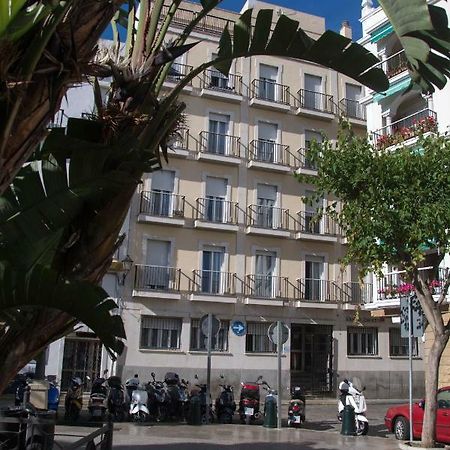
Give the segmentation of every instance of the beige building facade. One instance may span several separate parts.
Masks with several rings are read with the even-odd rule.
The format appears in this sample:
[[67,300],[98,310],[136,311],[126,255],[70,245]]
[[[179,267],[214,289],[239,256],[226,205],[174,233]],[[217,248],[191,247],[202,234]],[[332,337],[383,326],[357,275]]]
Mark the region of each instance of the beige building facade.
[[[198,319],[210,312],[221,320],[221,329],[213,343],[212,380],[216,386],[222,373],[234,387],[242,381],[254,381],[260,374],[275,385],[277,361],[275,349],[267,337],[267,329],[272,322],[282,320],[291,328],[282,359],[284,396],[292,384],[300,384],[309,394],[334,395],[338,379],[358,375],[367,386],[368,397],[406,398],[408,364],[405,351],[407,344],[400,336],[399,326],[389,318],[371,316],[364,306],[377,294],[372,283],[359,284],[355,267],[342,267],[340,261],[346,250],[345,242],[333,220],[325,216],[318,222],[313,220],[315,209],[334,200],[325,198],[322,205],[306,206],[301,198],[313,193],[313,186],[300,183],[293,175],[300,173],[315,174],[315,167],[308,158],[308,148],[314,140],[321,142],[322,132],[332,139],[336,138],[339,115],[345,115],[358,133],[366,133],[365,109],[358,102],[363,95],[362,87],[351,79],[314,64],[272,57],[255,57],[234,61],[229,77],[212,69],[196,78],[184,91],[181,100],[186,103],[186,123],[162,170],[146,176],[129,210],[128,253],[134,262],[133,271],[125,280],[122,310],[127,335],[126,350],[117,363],[117,369],[125,379],[137,372],[142,379],[148,379],[153,370],[160,380],[167,371],[176,371],[185,379],[206,378],[206,347]],[[192,37],[201,42],[174,64],[165,89],[173,87],[182,75],[215,55],[220,35],[216,32],[237,19],[238,14],[219,10],[199,27]],[[283,10],[300,22],[311,36],[318,37],[325,29],[325,19],[292,10]],[[199,5],[185,3],[178,14],[173,34],[180,32]],[[231,330],[235,320],[246,324],[246,336],[238,336]],[[420,348],[413,361],[417,371],[422,367]],[[253,4],[255,10],[268,6],[260,1]]]

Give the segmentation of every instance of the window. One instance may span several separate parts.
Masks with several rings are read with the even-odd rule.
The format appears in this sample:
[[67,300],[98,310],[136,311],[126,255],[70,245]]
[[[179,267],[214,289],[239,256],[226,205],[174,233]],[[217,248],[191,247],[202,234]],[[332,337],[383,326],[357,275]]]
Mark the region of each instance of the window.
[[225,289],[226,279],[223,270],[225,255],[225,248],[221,247],[208,247],[203,250],[202,257],[202,270],[201,291],[204,293],[223,293]]
[[446,389],[442,390],[443,391],[438,392],[437,397],[438,408],[443,409],[449,409],[450,407],[450,390]]
[[276,351],[276,346],[269,340],[268,335],[268,329],[271,323],[247,323],[246,346],[246,353],[272,353]]
[[[213,89],[226,90],[230,89],[229,84],[229,78],[213,67],[210,71],[210,83],[209,87]],[[217,53],[212,55],[212,60],[216,59],[218,57]]]
[[258,94],[259,98],[266,100],[273,101],[278,100],[277,89],[278,69],[277,67],[261,64],[260,67],[260,76]]
[[257,149],[255,157],[256,160],[264,162],[277,162],[279,159],[276,151],[277,149],[278,127],[277,124],[270,123],[264,122],[258,122],[258,138]]
[[311,255],[307,255],[305,258],[305,300],[321,301],[325,301],[326,291],[326,283],[324,279],[324,257],[320,257]]
[[305,206],[305,210],[304,231],[308,233],[319,234],[321,233],[322,225],[322,219],[317,220],[316,215],[318,211],[323,205],[323,200],[317,199],[314,197],[316,192],[308,190],[305,193],[305,198],[312,199],[313,203],[312,204],[306,203]]
[[[399,328],[389,328],[389,340],[390,356],[408,356],[409,352],[409,347],[408,338],[401,337],[401,332]],[[418,342],[417,338],[413,338],[412,343],[412,356],[418,356]]]
[[313,142],[320,143],[321,143],[323,138],[322,137],[321,133],[314,131],[310,130],[306,130],[305,133],[305,157],[304,166],[306,169],[317,170],[316,163],[312,161],[308,154],[308,149],[310,149]]
[[324,97],[322,94],[322,77],[314,75],[305,74],[304,81],[305,88],[304,92],[303,105],[305,108],[317,110],[324,110]]
[[261,184],[257,184],[257,195],[256,226],[264,228],[277,228],[277,226],[279,221],[276,215],[276,210],[274,210],[276,204],[277,198],[277,186],[271,185]]
[[208,152],[215,154],[225,155],[229,153],[227,146],[228,143],[227,138],[229,132],[229,128],[230,116],[228,115],[211,113],[209,117],[209,124],[208,147]]
[[257,251],[255,257],[255,268],[256,270],[254,284],[254,293],[257,297],[268,298],[275,297],[276,289],[276,281],[275,277],[277,256],[275,252],[265,251]]
[[204,215],[206,220],[212,222],[226,223],[228,220],[228,211],[225,205],[225,201],[227,194],[227,190],[228,184],[227,179],[215,177],[208,177],[206,179],[206,198]]
[[[190,351],[207,351],[207,346],[206,337],[203,333],[200,326],[200,319],[192,319],[191,324],[191,328]],[[216,337],[213,337],[212,344],[212,350],[218,352],[228,352],[228,346],[229,321],[221,320],[221,327]]]
[[347,355],[378,355],[378,329],[373,327],[349,327],[347,331]]
[[141,320],[141,348],[146,349],[180,349],[180,341],[182,322],[181,318],[164,318],[143,316]]
[[361,86],[355,85],[346,82],[346,113],[349,117],[358,118],[364,119],[364,106],[359,103],[362,96],[362,90]]
[[151,179],[151,188],[152,190],[150,200],[150,214],[157,216],[162,216],[169,217],[173,215],[174,206],[173,205],[174,196],[173,196],[175,180],[175,171],[161,170],[153,173]]
[[146,258],[145,279],[144,284],[147,289],[158,290],[168,290],[170,286],[170,283],[173,279],[174,274],[169,266],[169,261],[171,242],[169,241],[151,240],[147,240]]

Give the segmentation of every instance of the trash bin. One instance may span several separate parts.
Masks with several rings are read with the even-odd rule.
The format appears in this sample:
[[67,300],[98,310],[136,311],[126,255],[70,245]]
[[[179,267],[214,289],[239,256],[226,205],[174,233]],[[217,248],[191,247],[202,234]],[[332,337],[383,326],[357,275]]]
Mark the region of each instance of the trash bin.
[[341,435],[350,436],[354,436],[356,433],[355,412],[354,408],[350,405],[346,405],[342,412],[342,420]]
[[29,401],[36,409],[41,410],[47,410],[48,406],[48,398],[49,382],[45,380],[34,380],[29,383],[29,390],[30,394]]
[[268,396],[265,401],[264,416],[264,421],[263,426],[269,428],[276,428],[277,426],[277,407],[276,398],[273,396]]
[[200,398],[197,394],[196,396],[191,397],[190,401],[189,410],[189,418],[188,423],[191,425],[202,425],[201,402]]

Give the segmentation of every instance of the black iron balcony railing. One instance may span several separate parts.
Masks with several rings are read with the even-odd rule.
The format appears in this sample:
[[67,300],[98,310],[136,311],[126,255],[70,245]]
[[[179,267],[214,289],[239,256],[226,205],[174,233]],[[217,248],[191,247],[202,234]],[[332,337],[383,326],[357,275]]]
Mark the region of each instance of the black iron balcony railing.
[[188,129],[186,128],[180,128],[177,132],[172,144],[169,146],[176,151],[177,149],[181,149],[185,150],[189,149],[190,141],[190,134]]
[[344,98],[340,100],[339,105],[342,112],[346,117],[361,120],[366,120],[366,107],[356,100]]
[[281,165],[290,165],[290,157],[289,146],[277,143],[270,140],[260,139],[250,141],[249,150],[249,160],[253,161],[276,164]]
[[178,82],[191,72],[194,66],[178,63],[173,63],[168,74],[166,78],[166,81],[177,83]]
[[193,282],[192,291],[207,294],[230,295],[236,294],[235,283],[236,278],[234,273],[210,270],[193,270]]
[[200,139],[199,148],[201,152],[206,153],[218,155],[227,156],[240,157],[241,155],[240,148],[241,150],[241,145],[240,138],[235,136],[224,134],[214,133],[206,131],[202,131],[200,134]]
[[428,108],[427,108],[395,121],[388,125],[379,129],[372,133],[373,138],[377,146],[382,147],[386,147],[397,144],[426,132],[437,132],[437,113]]
[[403,49],[390,56],[383,60],[374,67],[381,68],[385,72],[388,78],[391,78],[403,72],[408,69],[408,62],[404,51]]
[[251,82],[250,94],[251,98],[254,98],[267,101],[276,103],[290,105],[290,90],[289,86],[283,85],[275,82],[271,80],[263,79],[256,79]]
[[250,297],[270,299],[284,299],[288,298],[288,279],[285,277],[276,276],[268,274],[263,275],[261,274],[254,274],[246,276],[246,295]]
[[242,95],[242,76],[231,74],[227,76],[216,70],[206,70],[203,74],[201,81],[201,88],[206,89],[225,92],[238,95]]
[[298,104],[297,106],[305,109],[312,110],[329,113],[334,113],[334,103],[332,95],[326,94],[320,92],[307,90],[305,89],[300,89],[298,92]]
[[209,198],[198,198],[196,201],[196,219],[208,222],[227,224],[237,224],[237,204],[218,197],[211,197]]
[[289,230],[289,210],[272,206],[260,205],[250,205],[248,208],[247,221],[248,219],[248,226],[252,226],[261,228],[279,230]]
[[335,236],[339,235],[339,227],[334,218],[327,214],[323,214],[318,220],[315,212],[305,211],[307,212],[299,212],[297,216],[298,218],[298,225],[299,229],[297,231],[310,234],[322,235]]
[[185,209],[185,197],[181,195],[175,194],[168,192],[153,190],[155,191],[144,191],[141,193],[140,206],[140,213],[154,216],[167,217],[183,218]]
[[317,170],[317,165],[309,156],[309,148],[300,148],[297,152],[297,163],[299,168],[310,170]]
[[342,290],[336,282],[328,280],[312,278],[303,278],[297,280],[298,293],[300,301],[325,302],[338,302],[342,301]]
[[349,282],[343,282],[343,300],[345,303],[356,304],[365,304],[373,302],[373,285],[369,283]]
[[135,265],[135,281],[134,286],[136,290],[155,291],[180,291],[180,286],[181,270],[171,267],[151,265]]

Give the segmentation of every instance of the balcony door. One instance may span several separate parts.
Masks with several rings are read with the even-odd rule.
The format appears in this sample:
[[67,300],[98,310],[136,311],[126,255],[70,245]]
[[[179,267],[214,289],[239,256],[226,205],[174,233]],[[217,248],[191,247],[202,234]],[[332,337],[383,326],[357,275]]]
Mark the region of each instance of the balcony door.
[[276,101],[278,96],[277,88],[278,72],[278,68],[276,67],[263,64],[260,64],[260,77],[259,81],[258,94],[259,98],[266,100],[272,101]]
[[305,193],[305,197],[310,199],[314,199],[312,204],[307,203],[305,204],[304,231],[308,233],[319,234],[323,233],[323,219],[315,220],[315,217],[318,211],[323,205],[323,200],[314,198],[316,192],[307,190]]
[[[215,89],[226,90],[230,89],[229,80],[229,78],[216,69],[215,68],[211,68],[210,73],[210,88]],[[212,60],[216,59],[218,55],[217,54],[213,54],[212,56]]]
[[168,290],[170,281],[171,270],[169,266],[171,243],[170,241],[154,240],[147,240],[146,253],[146,263],[147,267],[144,274],[145,280],[144,284],[147,289],[162,290]]
[[322,86],[322,77],[314,75],[305,74],[304,81],[305,90],[304,95],[304,107],[309,109],[322,110],[324,109],[323,95],[321,95],[323,91]]
[[211,113],[209,117],[209,122],[208,147],[208,152],[215,154],[224,155],[229,154],[227,147],[227,135],[229,134],[230,116],[222,114]]
[[256,159],[259,161],[272,163],[278,161],[276,151],[278,136],[278,125],[273,123],[263,122],[259,121],[258,124],[258,139]]
[[305,259],[305,299],[314,301],[325,301],[325,294],[324,271],[325,266],[323,257],[315,256],[311,255],[307,255]]
[[207,247],[203,250],[202,257],[202,265],[201,288],[202,292],[207,293],[212,293],[216,294],[224,292],[226,280],[225,280],[224,276],[225,248],[221,247]]
[[359,104],[359,102],[362,96],[362,87],[360,86],[349,83],[346,83],[345,87],[346,91],[346,112],[349,117],[358,118],[363,118],[362,111],[363,106]]
[[276,214],[275,206],[277,202],[277,186],[264,184],[257,184],[257,196],[256,219],[256,226],[264,228],[278,228],[279,222],[278,218]]
[[276,272],[276,262],[277,260],[275,252],[265,251],[257,251],[255,257],[255,273],[254,288],[256,297],[272,298],[276,297],[276,280],[275,276]]
[[212,222],[226,223],[229,219],[228,209],[226,207],[226,201],[228,184],[227,179],[215,177],[206,177],[206,201],[204,214],[205,220]]
[[152,191],[150,199],[150,213],[153,215],[171,217],[173,214],[173,210],[174,196],[173,196],[175,181],[175,171],[161,170],[152,173],[151,180],[151,189]]
[[311,148],[312,142],[314,142],[321,143],[323,139],[321,134],[318,132],[311,130],[305,130],[305,160],[304,164],[306,169],[309,169],[314,170],[317,168],[315,162],[311,160],[310,156],[308,154],[309,149]]

